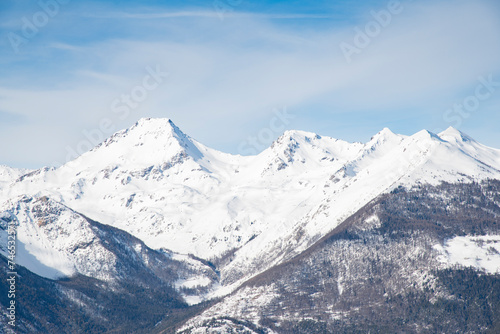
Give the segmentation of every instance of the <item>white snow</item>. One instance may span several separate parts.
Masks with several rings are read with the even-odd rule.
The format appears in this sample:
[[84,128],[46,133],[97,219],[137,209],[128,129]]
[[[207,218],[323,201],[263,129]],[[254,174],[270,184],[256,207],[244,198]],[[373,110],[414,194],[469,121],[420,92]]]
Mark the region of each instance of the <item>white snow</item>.
[[492,274],[500,274],[500,235],[491,235],[489,236],[458,236],[448,240],[443,244],[445,246],[437,245],[434,247],[441,253],[440,260],[448,266],[459,265],[466,267],[473,267],[479,270]]
[[[0,210],[5,214],[15,216],[17,220],[17,252],[16,263],[41,276],[54,279],[72,275],[78,272],[91,277],[106,280],[112,279],[114,275],[114,255],[99,243],[93,242],[95,238],[94,232],[87,221],[82,217],[69,209],[45,197],[34,198],[22,197],[7,202],[0,206]],[[6,229],[0,229],[0,235],[2,239],[7,239],[7,233]],[[0,250],[5,253],[4,249]]]
[[198,286],[206,286],[210,284],[211,284],[211,280],[207,277],[193,277],[186,280],[183,280],[176,282],[175,287],[178,288],[194,288]]
[[[488,148],[451,127],[438,135],[423,130],[411,136],[395,135],[386,127],[367,143],[352,143],[303,131],[287,131],[267,149],[255,156],[242,156],[223,153],[207,147],[186,135],[168,119],[141,119],[131,128],[118,132],[99,146],[57,169],[42,169],[16,182],[18,174],[0,180],[0,205],[10,202],[11,210],[23,195],[39,197],[46,196],[92,219],[127,231],[155,249],[165,248],[181,254],[192,254],[209,260],[233,253],[221,269],[221,286],[211,296],[226,294],[244,280],[302,251],[378,195],[389,191],[400,185],[411,186],[419,183],[468,182],[489,178],[500,178],[500,150]],[[49,237],[26,219],[19,219],[30,228],[19,235],[27,250],[40,254],[42,248],[49,258],[59,258],[50,252],[53,248],[67,255],[69,245],[84,237],[72,230],[68,232],[68,237],[55,245],[42,240]],[[43,264],[62,272],[68,272],[68,265],[55,259],[55,263]],[[63,229],[73,221],[62,216],[57,222]],[[90,271],[88,266],[77,266],[76,270]]]
[[28,173],[32,171],[31,170],[25,169],[20,169],[8,167],[9,166],[0,165],[0,189],[1,189],[13,182],[23,175]]
[[17,251],[15,262],[20,265],[23,266],[32,272],[40,276],[52,279],[57,279],[73,275],[75,272],[74,268],[71,262],[61,254],[53,249],[43,247],[43,246],[31,243],[26,245],[22,242],[18,242],[16,251]]

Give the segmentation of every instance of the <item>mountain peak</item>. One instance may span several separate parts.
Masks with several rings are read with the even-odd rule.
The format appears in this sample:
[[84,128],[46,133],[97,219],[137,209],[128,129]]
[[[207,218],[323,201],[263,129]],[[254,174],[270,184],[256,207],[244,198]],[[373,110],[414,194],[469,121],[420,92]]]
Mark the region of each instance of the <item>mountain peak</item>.
[[163,164],[173,159],[176,161],[183,157],[190,157],[195,160],[200,159],[203,155],[198,149],[189,136],[185,134],[168,118],[140,118],[133,126],[115,133],[95,148],[79,157],[74,161],[83,162],[91,166],[98,166],[101,168],[107,168],[114,165],[133,166],[149,166]]
[[282,136],[285,137],[289,136],[290,137],[311,137],[309,138],[320,137],[315,133],[299,130],[286,130],[283,134]]
[[394,135],[394,134],[389,128],[385,127],[379,132],[379,134]]
[[169,123],[173,124],[173,123],[170,118],[161,118],[147,117],[143,117],[138,120],[137,123],[150,123],[154,122],[154,123],[158,122]]
[[135,146],[141,146],[149,144],[159,146],[172,143],[172,138],[182,146],[186,146],[190,138],[176,126],[170,118],[141,118],[131,127],[117,132],[114,134],[104,142],[104,146],[109,146],[117,142],[126,141],[124,142],[133,141],[129,143]]
[[319,135],[309,132],[297,130],[287,130],[271,144],[271,149],[280,148],[283,146],[287,146],[287,147],[291,145],[291,143],[298,148],[301,144],[308,143],[316,139],[322,139]]
[[4,165],[0,165],[0,189],[2,183],[8,183],[31,171],[32,170],[24,169],[20,169],[9,167]]
[[370,140],[366,145],[369,147],[373,147],[375,145],[379,145],[383,143],[387,143],[398,144],[400,143],[404,136],[393,133],[389,128],[385,127],[383,129],[373,136]]
[[474,139],[462,132],[455,128],[451,126],[445,130],[439,133],[438,136],[443,140],[450,142],[450,141],[455,142],[467,142],[474,141]]
[[139,128],[146,132],[155,131],[161,131],[167,134],[171,134],[183,138],[187,137],[174,123],[170,118],[140,118],[135,124],[135,125],[130,128],[130,130],[134,129]]
[[411,136],[411,138],[418,140],[428,140],[428,139],[432,140],[443,141],[439,136],[434,133],[427,130],[422,130],[418,132]]
[[158,126],[162,126],[174,128],[178,129],[178,128],[170,118],[161,118],[143,117],[145,118],[140,118],[136,123],[136,125]]
[[383,129],[376,134],[371,138],[372,142],[374,139],[376,140],[380,138],[390,138],[398,135],[392,132],[389,128],[385,127]]

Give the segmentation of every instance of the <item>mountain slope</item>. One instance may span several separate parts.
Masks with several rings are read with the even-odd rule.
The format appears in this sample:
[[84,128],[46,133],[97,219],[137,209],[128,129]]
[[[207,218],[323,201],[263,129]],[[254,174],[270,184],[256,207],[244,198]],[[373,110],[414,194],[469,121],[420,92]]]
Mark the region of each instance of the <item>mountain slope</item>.
[[[47,278],[54,279],[73,276],[79,274],[105,281],[112,281],[141,275],[132,271],[137,270],[154,272],[154,276],[163,277],[172,282],[178,277],[180,268],[173,268],[175,254],[158,252],[149,248],[140,240],[118,229],[97,223],[57,202],[47,197],[34,198],[26,196],[12,200],[1,208],[2,212],[0,230],[0,239],[7,241],[7,223],[14,221],[17,226],[17,264],[22,265],[34,273]],[[0,252],[7,254],[4,241],[0,247]]]
[[[16,254],[16,293],[17,333],[44,332],[61,333],[105,332],[109,330],[124,332],[131,330],[135,332],[151,327],[167,314],[182,318],[191,311],[186,303],[199,303],[210,287],[218,282],[218,274],[207,262],[163,250],[159,251],[151,249],[138,239],[123,231],[94,221],[47,197],[30,197],[24,196],[10,201],[2,207],[0,219],[0,261],[7,263],[7,225],[15,224],[17,231]],[[6,306],[10,301],[2,296],[0,308],[7,314]],[[0,329],[7,329],[6,321],[1,320]],[[2,271],[2,282],[6,282],[6,271]]]
[[43,169],[24,176],[3,189],[1,198],[3,202],[19,196],[38,197],[46,196],[92,219],[128,232],[153,249],[169,249],[175,252],[194,255],[212,261],[219,268],[221,285],[212,295],[222,295],[229,292],[251,277],[302,252],[374,198],[401,185],[436,184],[443,182],[465,182],[500,177],[500,151],[483,146],[460,132],[451,128],[438,135],[423,131],[411,136],[398,135],[385,128],[365,144],[346,142],[301,131],[287,131],[266,150],[255,156],[244,157],[222,153],[207,147],[186,135],[168,119],[142,119],[131,128],[118,132],[91,151],[57,169]]
[[[236,331],[241,324],[253,332],[294,333],[330,333],[395,332],[418,333],[455,332],[467,333],[482,332],[494,332],[500,328],[500,192],[500,182],[495,179],[477,184],[447,184],[417,187],[408,191],[401,187],[372,201],[307,250],[291,260],[267,270],[244,284],[236,291],[185,324],[179,333],[217,333],[223,326],[226,332]],[[463,250],[448,246],[456,241],[470,239],[468,257],[482,255],[472,250],[482,250],[490,263],[459,258]]]
[[9,166],[0,165],[0,190],[6,186],[13,182],[23,175],[30,172],[30,170],[24,169],[20,169],[8,167]]
[[[207,147],[185,134],[169,119],[141,119],[131,128],[120,131],[90,151],[60,167],[26,172],[5,168],[0,180],[0,256],[5,260],[8,223],[14,223],[18,230],[18,264],[25,280],[46,290],[31,292],[38,298],[21,310],[24,331],[73,332],[80,327],[92,332],[108,330],[130,315],[134,298],[155,303],[154,311],[149,313],[147,304],[142,304],[134,329],[170,331],[187,318],[186,331],[294,332],[329,331],[337,325],[349,332],[353,327],[352,317],[362,319],[361,329],[384,331],[410,331],[424,325],[425,313],[415,316],[412,328],[398,322],[376,322],[370,313],[392,314],[396,320],[410,316],[414,309],[403,300],[427,301],[422,310],[432,310],[435,301],[453,309],[461,306],[451,301],[461,287],[454,278],[463,276],[473,284],[496,288],[499,203],[497,181],[500,177],[500,150],[488,148],[452,127],[437,135],[424,130],[410,136],[397,135],[385,128],[366,143],[352,143],[303,131],[287,131],[267,149],[255,156],[230,155]],[[58,307],[45,314],[38,303],[47,298],[44,291],[51,291],[56,305],[74,305],[76,315],[64,323],[67,312]],[[474,331],[475,326],[495,327],[497,319],[491,316],[471,325],[456,322],[451,326],[459,331]],[[467,303],[480,303],[485,311],[480,316],[496,312],[495,304],[483,305],[470,290]],[[473,265],[473,271],[457,270],[455,266]],[[126,331],[133,319],[117,331]],[[98,306],[94,313],[87,310],[94,304]],[[458,316],[455,311],[441,316]],[[204,314],[194,314],[206,307]]]

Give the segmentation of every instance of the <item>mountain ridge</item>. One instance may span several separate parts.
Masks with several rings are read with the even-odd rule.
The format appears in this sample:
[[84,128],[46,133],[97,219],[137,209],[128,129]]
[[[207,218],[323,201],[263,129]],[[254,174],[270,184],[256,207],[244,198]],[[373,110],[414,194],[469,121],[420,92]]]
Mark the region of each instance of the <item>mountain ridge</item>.
[[119,131],[92,150],[58,168],[42,169],[11,180],[1,190],[0,203],[23,196],[40,198],[45,196],[91,219],[127,232],[141,240],[152,249],[167,249],[180,254],[190,254],[220,264],[220,285],[208,294],[207,298],[226,294],[253,276],[302,252],[374,198],[400,186],[409,187],[420,184],[437,184],[443,182],[473,182],[488,178],[500,178],[500,151],[482,145],[455,129],[450,128],[437,135],[425,130],[410,136],[397,135],[385,127],[366,143],[352,143],[304,131],[288,130],[263,151],[255,156],[230,155],[207,147],[185,134],[169,119],[144,118],[135,123],[131,128]]
[[[58,168],[44,168],[33,171],[12,169],[0,166],[0,237],[7,246],[7,224],[14,222],[18,230],[18,264],[30,273],[26,277],[38,285],[58,290],[58,303],[76,305],[113,305],[120,300],[132,301],[139,296],[155,300],[163,295],[156,293],[164,288],[168,301],[160,305],[174,305],[180,320],[161,318],[161,306],[154,309],[155,324],[145,323],[157,332],[191,318],[186,328],[221,328],[263,333],[288,333],[298,326],[311,333],[310,322],[293,324],[292,313],[287,313],[283,327],[261,315],[268,309],[279,315],[275,302],[287,303],[286,294],[291,293],[294,300],[314,303],[315,293],[323,293],[322,306],[333,295],[340,315],[350,303],[359,303],[352,286],[357,286],[380,303],[386,294],[380,289],[370,290],[361,284],[364,278],[353,274],[360,265],[367,274],[380,267],[395,268],[405,276],[400,280],[382,275],[372,277],[390,282],[384,286],[397,300],[409,292],[402,287],[413,283],[412,293],[426,293],[456,265],[473,265],[476,271],[495,276],[500,270],[496,265],[497,219],[499,210],[500,150],[487,147],[452,127],[436,135],[424,129],[410,136],[400,135],[385,127],[365,143],[354,143],[297,130],[286,131],[261,153],[250,156],[234,155],[213,150],[185,134],[169,119],[144,118],[128,129],[119,131],[88,152]],[[308,260],[314,262],[319,271],[296,277],[285,268],[296,266],[306,273]],[[100,310],[89,321],[103,327],[102,316],[117,319],[113,314]],[[408,259],[420,274],[414,276],[402,265],[405,252],[413,254]],[[31,313],[37,313],[37,328],[47,328],[45,316],[32,305]],[[466,246],[481,259],[474,262],[456,250]],[[320,326],[335,326],[320,314],[326,309],[309,313],[322,321]],[[377,251],[392,242],[401,256],[396,258],[389,250]],[[337,253],[353,261],[353,266],[333,260]],[[313,276],[328,284],[324,291],[310,281]],[[331,272],[316,265],[326,260],[337,271]],[[430,297],[443,302],[444,287]],[[0,244],[0,258],[5,260],[8,250]],[[371,264],[356,255],[358,250],[366,253]],[[479,278],[473,273],[459,273],[476,282]],[[298,302],[288,308],[307,313]],[[389,262],[378,263],[374,254],[384,256]],[[127,318],[129,310],[120,309],[118,316]],[[300,290],[312,292],[310,297],[301,296]],[[199,317],[189,312],[203,309]],[[483,217],[476,225],[472,217]],[[397,206],[406,208],[401,214]],[[223,312],[227,317],[216,318]],[[440,269],[440,276],[432,272]],[[265,282],[258,286],[251,282]],[[249,316],[243,311],[248,306]]]

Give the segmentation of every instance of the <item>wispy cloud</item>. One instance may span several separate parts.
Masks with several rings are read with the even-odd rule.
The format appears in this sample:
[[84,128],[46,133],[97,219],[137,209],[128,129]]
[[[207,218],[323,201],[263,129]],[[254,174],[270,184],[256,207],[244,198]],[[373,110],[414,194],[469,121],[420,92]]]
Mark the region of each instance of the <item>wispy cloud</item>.
[[[348,63],[338,45],[343,41],[351,43],[356,33],[355,27],[363,28],[373,17],[368,13],[340,27],[332,11],[325,14],[299,14],[228,12],[223,22],[213,10],[103,11],[64,14],[49,28],[51,33],[40,34],[38,42],[27,45],[23,55],[10,62],[12,70],[3,66],[0,82],[0,101],[3,111],[24,117],[25,123],[18,126],[0,134],[0,140],[6,142],[27,133],[45,134],[35,142],[37,153],[23,140],[1,150],[0,162],[32,165],[64,160],[66,145],[75,145],[82,136],[82,130],[97,126],[103,117],[115,117],[111,110],[112,101],[141,84],[147,66],[159,66],[171,74],[163,85],[153,92],[125,119],[112,118],[117,128],[128,126],[141,116],[171,117],[187,132],[203,142],[221,149],[235,152],[240,142],[266,125],[274,108],[285,106],[297,116],[289,126],[353,140],[362,140],[360,132],[352,133],[352,127],[372,132],[388,122],[396,126],[396,131],[410,132],[440,124],[444,110],[467,95],[479,76],[500,72],[500,44],[492,42],[500,39],[500,19],[488,1],[464,2],[443,2],[409,5],[367,46]],[[481,117],[494,117],[495,106],[500,108],[500,100],[494,97],[482,106]],[[471,130],[477,129],[477,119],[470,117]],[[324,133],[325,123],[339,132]],[[35,124],[50,131],[34,130]],[[372,10],[384,10],[383,6]]]
[[[215,10],[206,11],[178,11],[155,13],[137,13],[119,12],[97,13],[86,13],[81,16],[92,18],[123,19],[138,19],[143,20],[154,19],[177,18],[211,18],[220,19],[222,15]],[[280,13],[269,14],[245,12],[230,11],[228,12],[224,12],[224,18],[244,18],[267,19],[331,19],[337,17],[336,15],[314,14]]]

